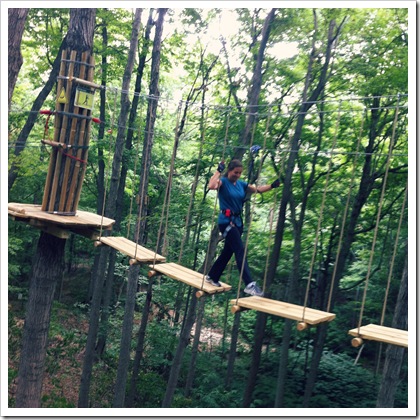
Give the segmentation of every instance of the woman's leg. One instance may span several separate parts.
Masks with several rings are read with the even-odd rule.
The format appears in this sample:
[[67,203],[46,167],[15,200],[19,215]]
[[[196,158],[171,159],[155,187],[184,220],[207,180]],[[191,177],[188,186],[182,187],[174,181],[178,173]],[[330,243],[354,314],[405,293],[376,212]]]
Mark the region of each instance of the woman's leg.
[[239,228],[235,226],[230,231],[226,237],[225,247],[227,245],[235,255],[236,262],[239,273],[241,273],[243,265],[242,279],[246,286],[253,281],[251,275],[248,263],[246,257],[244,264],[245,249],[244,245],[242,241],[241,236],[243,231],[243,227]]
[[224,247],[220,255],[216,260],[212,267],[208,273],[208,276],[215,281],[219,281],[220,278],[223,273],[223,272],[230,260],[233,254],[231,247],[227,244],[226,240],[225,242]]

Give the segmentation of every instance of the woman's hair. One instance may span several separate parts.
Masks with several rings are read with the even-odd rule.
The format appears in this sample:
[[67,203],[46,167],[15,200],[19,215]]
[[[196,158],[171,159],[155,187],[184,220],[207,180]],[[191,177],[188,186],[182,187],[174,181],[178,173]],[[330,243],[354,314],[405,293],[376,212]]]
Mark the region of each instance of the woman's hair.
[[227,168],[227,172],[226,170],[225,176],[227,176],[227,173],[233,170],[238,167],[243,168],[243,166],[242,162],[238,159],[232,159],[229,163],[229,164]]

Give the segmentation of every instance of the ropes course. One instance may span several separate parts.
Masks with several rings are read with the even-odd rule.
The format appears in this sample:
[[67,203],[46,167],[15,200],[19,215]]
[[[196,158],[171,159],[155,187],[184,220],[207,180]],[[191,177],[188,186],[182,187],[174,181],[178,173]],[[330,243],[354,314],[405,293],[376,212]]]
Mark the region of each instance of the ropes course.
[[[387,156],[386,168],[378,211],[358,327],[348,333],[355,336],[353,345],[360,345],[362,338],[406,346],[407,332],[391,331],[384,325],[385,303],[380,326],[369,325],[362,328],[362,320],[374,252],[389,169],[392,156],[407,156],[393,152],[399,110],[408,106],[400,102],[407,94],[385,96],[389,99],[397,98],[397,105],[379,107],[367,106],[364,102],[378,97],[366,97],[317,101],[316,105],[339,104],[337,109],[316,109],[305,114],[312,115],[325,115],[337,113],[332,144],[328,150],[291,150],[291,145],[276,144],[274,148],[267,144],[274,109],[276,118],[294,118],[300,113],[294,111],[296,103],[258,105],[258,112],[243,112],[235,107],[180,101],[176,111],[175,135],[154,251],[140,245],[140,231],[144,217],[143,200],[139,199],[134,242],[130,238],[134,193],[131,197],[126,237],[109,236],[114,220],[105,217],[109,172],[106,174],[101,215],[94,215],[78,211],[75,219],[81,184],[76,185],[77,176],[72,178],[75,169],[81,166],[82,180],[86,168],[88,143],[84,140],[90,137],[90,122],[109,125],[108,155],[112,156],[112,130],[116,126],[117,96],[122,90],[93,84],[92,65],[86,65],[86,74],[79,74],[74,67],[75,52],[71,52],[70,60],[63,56],[57,90],[56,110],[39,113],[47,116],[42,144],[51,146],[53,150],[46,182],[42,207],[9,203],[9,214],[18,220],[25,220],[34,226],[61,237],[68,237],[68,231],[80,234],[95,240],[95,246],[106,245],[128,256],[130,264],[148,264],[149,276],[162,275],[196,288],[196,297],[230,291],[233,287],[223,282],[219,288],[204,281],[206,275],[181,265],[187,239],[185,234],[182,239],[177,262],[167,262],[168,248],[167,236],[176,158],[180,141],[181,108],[200,111],[200,141],[192,191],[185,217],[185,226],[189,226],[203,157],[209,111],[219,111],[226,115],[223,143],[218,139],[212,142],[214,148],[222,149],[222,162],[231,151],[252,150],[259,121],[266,118],[261,153],[282,159],[289,153],[297,152],[303,155],[325,156],[329,158],[305,291],[303,306],[257,296],[241,298],[240,291],[256,204],[256,193],[251,203],[244,258],[240,271],[236,299],[230,300],[232,313],[250,309],[298,321],[298,330],[305,330],[308,326],[332,321],[336,315],[330,312],[338,262],[342,248],[342,244],[353,188],[355,184],[356,164],[358,157],[369,153],[360,151],[363,127],[368,112],[376,109],[395,110],[391,140],[388,153],[371,152],[377,157]],[[309,308],[309,295],[319,244],[330,177],[333,167],[333,156],[354,156],[350,185],[342,218],[342,223],[326,311]],[[91,108],[78,103],[73,107],[73,97],[82,91],[86,102],[97,88],[115,93],[109,124],[91,116]],[[341,118],[343,113],[355,112],[362,113],[363,117],[355,151],[337,147]],[[229,132],[233,110],[237,116],[253,116],[249,145],[228,144]],[[136,127],[117,127],[138,131],[132,185],[134,186],[140,152],[140,135],[144,134],[149,142],[157,133],[146,130],[151,126],[152,112],[148,125],[142,118]],[[265,293],[268,267],[270,262],[271,240],[277,195],[277,191],[274,195],[274,203],[269,213],[270,220],[263,286]],[[386,303],[406,199],[406,189],[385,297]],[[57,198],[58,180],[70,185],[69,197],[62,195]],[[210,231],[214,230],[219,192],[217,188],[214,202]],[[203,272],[208,272],[211,237],[204,257]],[[55,116],[53,141],[48,134],[50,115]],[[139,194],[146,194],[146,176],[140,176]],[[138,93],[146,101],[171,101],[166,99]],[[256,185],[262,170],[263,160],[261,157],[257,171]],[[61,170],[63,160],[64,175],[54,177],[54,170]],[[142,175],[148,170],[147,162],[143,160]],[[82,62],[88,62],[89,57],[83,57]],[[342,106],[348,102],[357,103],[346,106]],[[185,140],[189,140],[188,135],[183,133]],[[76,200],[76,205],[72,207],[70,203]],[[392,341],[386,337],[392,333]]]

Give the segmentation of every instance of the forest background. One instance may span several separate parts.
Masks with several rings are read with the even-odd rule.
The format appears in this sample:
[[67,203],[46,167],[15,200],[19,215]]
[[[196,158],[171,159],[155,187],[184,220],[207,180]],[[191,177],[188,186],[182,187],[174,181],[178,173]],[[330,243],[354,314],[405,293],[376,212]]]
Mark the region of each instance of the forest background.
[[[93,48],[97,61],[94,80],[106,88],[94,99],[102,124],[93,127],[88,167],[79,208],[116,218],[113,234],[134,237],[137,226],[142,233],[139,242],[182,264],[201,272],[205,269],[206,257],[217,253],[217,234],[214,224],[215,196],[205,188],[219,161],[234,156],[244,159],[246,179],[262,184],[279,177],[285,187],[248,203],[245,218],[250,223],[249,260],[254,275],[273,298],[331,310],[338,316],[329,326],[295,332],[290,321],[249,311],[234,316],[229,313],[229,301],[235,298],[239,279],[233,266],[225,278],[233,287],[232,292],[197,301],[189,288],[168,279],[150,280],[145,269],[139,270],[131,330],[125,323],[131,269],[122,254],[107,255],[105,293],[101,299],[101,322],[94,350],[95,355],[86,402],[79,381],[86,373],[86,343],[92,326],[92,299],[103,255],[85,238],[73,235],[66,241],[64,274],[57,286],[51,314],[41,407],[205,407],[364,408],[382,407],[380,389],[384,381],[385,348],[379,343],[368,343],[361,354],[349,345],[348,329],[356,327],[360,314],[366,322],[379,323],[389,279],[385,326],[392,324],[401,286],[407,274],[408,205],[402,209],[408,172],[409,71],[408,8],[309,9],[232,9],[231,17],[238,15],[238,29],[221,19],[220,9],[143,9],[128,89],[124,84],[136,18],[134,9],[97,9]],[[51,75],[54,60],[69,23],[69,9],[30,9],[22,42],[23,65],[19,73],[9,114],[7,155],[9,172],[8,202],[41,202],[49,151],[39,140],[48,136],[46,117],[38,114],[39,109],[54,109],[55,88],[40,102],[36,100]],[[14,407],[22,335],[31,269],[40,231],[9,220],[8,263],[8,289],[1,294],[8,297],[9,406]],[[403,353],[392,405],[399,408],[408,407],[408,353]],[[341,226],[348,228],[354,223],[339,275],[333,280]],[[117,148],[121,147],[118,197],[114,209],[108,208]],[[151,103],[155,104],[154,138],[147,137]],[[129,334],[129,361],[122,368],[122,343]],[[30,116],[36,114],[22,147],[22,134]],[[249,150],[254,143],[264,147],[255,157]],[[151,93],[154,75],[158,75],[158,89]],[[162,34],[159,41],[156,31],[160,16]],[[158,69],[152,56],[159,49]],[[140,223],[137,215],[139,208],[145,213]],[[124,111],[124,100],[134,112]],[[360,312],[365,289],[368,296]],[[389,262],[395,256],[391,275]],[[169,219],[162,231],[164,216]]]

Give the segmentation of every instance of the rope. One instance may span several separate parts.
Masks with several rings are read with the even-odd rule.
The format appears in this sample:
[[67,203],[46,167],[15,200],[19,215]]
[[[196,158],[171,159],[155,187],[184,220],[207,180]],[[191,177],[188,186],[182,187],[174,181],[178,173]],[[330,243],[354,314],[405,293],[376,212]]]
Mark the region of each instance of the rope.
[[[110,174],[110,165],[108,165],[107,173],[105,177],[104,190],[102,207],[101,218],[100,230],[99,237],[99,241],[102,236],[103,226],[103,222],[105,210],[105,206],[107,198],[108,179]],[[110,110],[111,116],[111,128],[108,132],[109,136],[109,156],[111,156],[111,147],[112,133],[113,133],[112,129],[115,119],[115,114],[117,98],[117,92],[115,89],[114,104],[114,109],[112,113]],[[108,109],[109,107],[109,102],[108,104]]]
[[[194,191],[192,191],[186,216],[185,223],[186,229],[188,230],[189,221],[193,203],[195,196],[195,186],[197,183],[198,179],[201,160],[202,159],[203,147],[205,136],[205,132],[208,115],[208,108],[206,114],[203,125],[202,123],[201,138],[199,152],[196,165],[196,169],[193,184]],[[183,236],[179,253],[178,262],[180,263],[182,259],[184,246],[186,241],[186,233]],[[203,110],[204,112],[204,107]]]
[[[205,259],[204,263],[204,267],[202,280],[201,289],[203,289],[205,278],[207,271],[209,263],[209,256],[211,241],[211,233],[210,238],[208,242],[207,250]],[[219,192],[220,185],[218,185],[214,201],[212,218],[211,219],[212,221],[210,231],[211,232],[213,231],[215,224],[218,200]],[[227,143],[227,139],[230,125],[230,112],[228,112],[227,117],[225,133],[223,146],[222,157],[222,161],[224,161],[225,157]]]
[[[255,193],[252,202],[252,207],[250,213],[250,219],[248,225],[248,230],[247,232],[243,259],[239,278],[237,295],[236,300],[236,306],[238,303],[241,287],[242,278],[246,260],[248,248],[252,222],[255,208],[256,200],[257,193]],[[269,114],[267,119],[264,136],[264,141],[262,149],[264,150],[266,146],[266,143],[271,114]],[[250,146],[252,147],[257,123],[257,118],[254,123],[251,139],[251,142]],[[260,173],[262,167],[262,163],[263,159],[260,159],[258,174]]]
[[397,106],[394,117],[392,134],[389,146],[389,150],[384,177],[380,200],[379,203],[379,208],[377,213],[376,226],[375,224],[374,234],[368,267],[363,295],[358,325],[358,334],[360,334],[360,330],[362,322],[363,315],[366,298],[370,275],[372,267],[374,252],[376,244],[377,236],[381,214],[385,193],[389,169],[394,143],[397,122],[398,116],[398,106]]
[[[357,153],[354,156],[353,163],[350,186],[347,196],[346,203],[343,215],[342,222],[338,244],[338,248],[335,260],[329,294],[327,308],[327,312],[331,311],[330,310],[332,300],[332,296],[336,278],[338,262],[341,253],[345,227],[350,203],[351,196],[354,185],[355,176],[356,170],[357,157]],[[358,153],[361,143],[361,141],[366,115],[364,112],[359,133],[356,151]]]
[[[139,238],[140,234],[141,217],[143,210],[143,204],[144,200],[139,197],[139,206],[137,216],[137,223],[135,237],[135,245],[134,260],[137,256]],[[141,185],[139,189],[139,194],[145,193],[145,188],[146,176],[145,176],[147,169],[147,160],[144,155],[144,149],[143,151],[143,165],[142,178]],[[149,128],[151,128],[153,111],[150,106],[149,111]],[[151,144],[150,143],[150,135],[154,135],[154,131],[147,131],[147,145]],[[156,259],[156,253],[154,258]]]
[[277,195],[278,189],[276,189],[274,197],[273,205],[270,209],[269,220],[269,233],[267,249],[265,268],[264,272],[263,285],[263,292],[265,292],[266,287],[266,283],[268,272],[268,267],[270,258],[271,246],[272,234],[272,230],[274,219],[274,210],[276,206],[277,200]]
[[381,318],[380,323],[381,327],[383,325],[384,321],[387,303],[387,300],[389,292],[392,274],[396,255],[398,246],[398,242],[402,224],[406,202],[407,196],[408,182],[407,178],[407,182],[404,195],[402,207],[398,225],[397,230],[391,262],[388,276],[387,285],[385,293],[384,301]]
[[[133,186],[133,190],[134,192],[135,176],[136,172],[137,174],[137,166],[139,158],[139,149],[141,130],[141,119],[140,122],[138,129],[138,137],[136,146],[135,157],[132,182]],[[131,225],[132,211],[135,194],[132,193],[130,201],[129,215],[128,219],[127,228],[127,233],[126,238],[129,239]],[[142,107],[141,105],[139,114],[141,117],[142,113]],[[139,220],[137,220],[137,223],[139,223]]]
[[[178,138],[178,133],[180,118],[181,109],[182,101],[180,101],[177,112],[177,118],[175,132],[175,138],[171,161],[170,171],[168,177],[163,206],[162,204],[162,209],[159,227],[155,252],[153,263],[153,269],[156,264],[156,262],[161,234],[162,230],[165,208],[168,206],[169,209],[170,195],[170,189],[171,187],[174,168],[174,165],[177,148]],[[165,233],[167,230],[167,220],[166,218]],[[164,243],[163,249],[165,246],[165,240]]]
[[[323,213],[325,205],[327,189],[328,189],[329,179],[332,167],[332,157],[329,162],[328,170],[327,172],[320,210],[320,215],[318,219],[318,223],[316,232],[316,236],[314,242],[314,248],[311,261],[310,269],[307,282],[304,302],[302,314],[302,322],[304,322],[305,315],[309,294],[310,287],[310,283],[312,276],[317,251],[319,234],[322,222],[323,217]],[[335,132],[332,149],[335,149],[336,144],[338,135],[340,119],[341,115],[341,104],[340,102],[339,110],[336,123],[336,127]]]

